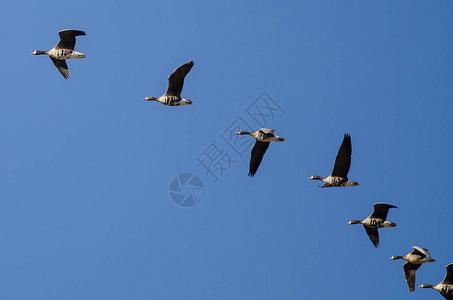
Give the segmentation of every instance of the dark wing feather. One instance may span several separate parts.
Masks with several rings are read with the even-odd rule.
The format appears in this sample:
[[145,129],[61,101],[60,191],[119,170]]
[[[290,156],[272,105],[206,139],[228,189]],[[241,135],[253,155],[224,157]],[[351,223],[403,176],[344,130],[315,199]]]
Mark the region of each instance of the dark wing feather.
[[65,60],[58,60],[53,58],[49,56],[54,64],[66,80],[67,79],[69,78],[69,72],[68,67]]
[[365,230],[369,237],[375,247],[378,247],[379,245],[379,238],[378,229],[376,228],[371,228],[364,225]]
[[374,205],[374,210],[370,217],[373,218],[379,218],[385,221],[387,217],[389,209],[392,208],[397,208],[396,206],[385,203],[377,203],[375,204]]
[[423,258],[427,256],[430,257],[429,251],[427,249],[416,246],[412,246],[414,249],[411,253],[415,255],[421,256]]
[[76,39],[75,37],[81,35],[85,35],[87,34],[83,31],[77,30],[63,30],[58,32],[60,39],[59,43],[56,46],[56,48],[65,49],[69,49],[74,50]]
[[338,176],[346,179],[350,168],[351,160],[352,149],[351,138],[349,134],[345,134],[344,139],[339,149],[336,157],[334,166],[332,174],[334,176]]
[[269,146],[270,142],[261,142],[257,140],[255,143],[254,147],[252,148],[251,155],[250,163],[249,176],[253,177],[257,171],[259,166],[266,151]]
[[264,138],[270,138],[275,136],[272,132],[264,131],[262,129],[258,131],[263,135]]
[[442,282],[443,283],[448,284],[452,284],[453,286],[453,263],[448,264],[446,267],[447,272],[445,277]]
[[167,88],[166,95],[180,97],[183,87],[184,79],[191,69],[194,64],[193,60],[182,65],[176,69],[169,75],[168,80],[168,84]]
[[418,264],[414,264],[407,262],[403,265],[404,274],[406,282],[409,288],[410,292],[414,292],[415,290],[415,286],[416,270],[422,265]]

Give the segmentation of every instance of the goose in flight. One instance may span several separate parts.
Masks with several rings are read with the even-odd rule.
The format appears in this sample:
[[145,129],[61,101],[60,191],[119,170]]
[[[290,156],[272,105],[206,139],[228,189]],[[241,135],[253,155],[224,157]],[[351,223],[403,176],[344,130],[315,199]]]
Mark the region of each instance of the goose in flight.
[[309,179],[314,180],[320,180],[325,183],[320,188],[329,187],[340,187],[357,186],[360,184],[357,182],[348,180],[347,176],[350,168],[351,160],[352,149],[351,138],[349,134],[344,134],[344,138],[342,143],[338,151],[335,161],[334,167],[331,175],[326,178],[321,177],[316,175],[311,176]]
[[252,177],[255,175],[266,151],[271,141],[275,141],[282,142],[286,140],[281,137],[274,135],[275,130],[267,128],[262,128],[255,132],[239,131],[236,135],[250,135],[256,139],[255,145],[252,147],[251,155],[249,173],[248,175]]
[[68,59],[83,58],[87,57],[83,53],[77,52],[74,49],[76,41],[76,36],[85,35],[87,34],[84,31],[68,29],[69,30],[63,30],[58,32],[60,39],[57,45],[53,48],[47,51],[37,50],[30,54],[34,55],[38,55],[47,54],[65,79],[69,79],[69,72],[68,67],[65,60]]
[[150,101],[154,100],[159,102],[165,105],[172,106],[176,106],[189,105],[193,104],[193,100],[184,99],[180,96],[183,88],[184,80],[185,76],[189,73],[194,64],[193,60],[186,63],[180,66],[171,73],[168,78],[168,83],[167,90],[164,95],[163,95],[158,98],[152,97],[153,96],[144,98],[144,100]]
[[350,224],[362,224],[364,227],[371,241],[375,247],[379,247],[379,239],[378,228],[396,227],[396,223],[386,221],[387,216],[390,208],[398,208],[395,206],[390,204],[384,203],[374,203],[374,210],[372,214],[363,220],[353,220],[347,223]]
[[445,299],[449,300],[453,300],[453,263],[450,263],[450,264],[446,266],[446,271],[447,269],[446,275],[442,282],[436,285],[424,284],[423,284],[418,287],[423,288],[430,288],[434,289],[440,293]]
[[435,260],[431,258],[429,251],[427,249],[416,246],[411,246],[414,250],[408,254],[403,256],[394,256],[390,257],[391,260],[402,259],[407,261],[403,266],[404,274],[406,282],[411,293],[415,291],[415,286],[416,272],[419,267],[424,263],[435,262]]

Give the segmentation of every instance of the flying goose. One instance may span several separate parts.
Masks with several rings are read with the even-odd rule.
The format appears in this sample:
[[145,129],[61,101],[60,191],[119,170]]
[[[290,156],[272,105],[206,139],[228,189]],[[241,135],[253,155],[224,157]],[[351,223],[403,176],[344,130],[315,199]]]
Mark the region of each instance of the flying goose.
[[403,256],[394,256],[390,257],[391,260],[402,259],[407,261],[403,266],[404,274],[406,282],[409,288],[410,292],[414,292],[415,288],[416,270],[424,263],[435,262],[435,260],[431,258],[430,254],[427,249],[416,246],[411,246],[414,250],[408,254]]
[[390,204],[384,203],[375,203],[373,212],[370,216],[363,220],[352,220],[346,224],[362,224],[364,227],[371,241],[375,247],[379,247],[379,239],[378,228],[396,227],[396,223],[386,221],[387,216],[390,208],[398,208],[395,206]]
[[271,141],[275,141],[282,142],[286,140],[281,137],[274,135],[275,130],[267,128],[262,128],[255,132],[239,131],[236,135],[250,135],[256,139],[255,145],[252,147],[251,155],[249,173],[248,175],[252,177],[255,175],[266,151]]
[[334,167],[331,175],[326,178],[321,177],[316,175],[311,176],[309,179],[314,180],[321,180],[325,183],[320,188],[329,187],[340,187],[357,186],[360,184],[357,182],[348,180],[347,175],[350,169],[352,149],[351,138],[349,134],[344,134],[344,138],[342,143],[338,151],[335,161]]
[[63,30],[58,32],[60,39],[57,45],[53,48],[47,51],[37,50],[30,54],[35,55],[47,54],[65,79],[69,79],[69,72],[68,67],[65,60],[68,59],[83,58],[87,57],[83,53],[77,52],[74,49],[76,41],[76,36],[82,35],[86,35],[85,31],[67,29],[69,30]]
[[193,100],[183,99],[181,96],[185,76],[189,73],[194,64],[194,61],[189,61],[176,69],[169,75],[168,80],[167,92],[163,95],[158,98],[152,97],[147,97],[143,99],[149,101],[153,100],[157,101],[165,105],[172,106],[176,106],[189,105],[193,104]]
[[429,284],[423,284],[418,287],[423,288],[432,288],[439,292],[445,299],[449,300],[453,300],[453,263],[450,263],[450,264],[446,266],[446,271],[447,269],[446,275],[442,282],[434,286]]

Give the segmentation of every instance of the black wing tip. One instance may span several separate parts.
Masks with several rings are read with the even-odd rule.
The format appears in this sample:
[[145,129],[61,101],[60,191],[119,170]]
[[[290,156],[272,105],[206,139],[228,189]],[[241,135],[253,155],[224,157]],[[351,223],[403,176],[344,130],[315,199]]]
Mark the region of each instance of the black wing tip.
[[252,172],[250,171],[248,175],[248,176],[253,177],[255,176],[256,172]]
[[58,34],[69,31],[72,31],[73,32],[75,36],[82,35],[86,35],[86,32],[81,30],[69,29],[66,29],[58,31]]
[[398,208],[397,206],[382,202],[378,203],[374,203],[373,206],[377,206],[380,205],[385,206],[389,208]]
[[59,70],[61,74],[64,78],[65,79],[67,79],[65,80],[69,79],[70,75],[69,77],[69,72],[66,72]]
[[451,264],[446,265],[447,275],[452,276],[453,276],[453,263],[449,263]]
[[377,228],[371,228],[364,225],[363,225],[369,238],[369,239],[376,248],[378,247],[380,242],[379,235]]
[[379,242],[379,237],[377,236],[372,235],[368,234],[368,230],[367,232],[368,236],[373,245],[377,248],[379,246],[380,240]]
[[194,63],[194,61],[192,60],[190,61],[189,61],[179,66],[178,68],[185,66],[188,66],[193,67]]

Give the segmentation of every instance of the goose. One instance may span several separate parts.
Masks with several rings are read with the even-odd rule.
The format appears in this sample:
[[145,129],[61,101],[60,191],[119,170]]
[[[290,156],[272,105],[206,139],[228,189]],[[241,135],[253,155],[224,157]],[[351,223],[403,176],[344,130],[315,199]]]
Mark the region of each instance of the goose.
[[392,260],[403,259],[407,261],[403,266],[404,274],[406,282],[411,293],[415,291],[415,287],[416,271],[421,265],[421,264],[426,263],[435,262],[435,260],[431,258],[431,256],[427,249],[416,246],[411,246],[414,250],[408,254],[403,256],[393,256],[389,258]]
[[189,105],[193,104],[193,100],[184,99],[180,96],[183,88],[184,80],[185,76],[189,73],[194,64],[192,60],[175,69],[168,77],[168,83],[167,90],[164,95],[163,95],[158,98],[152,97],[147,97],[143,99],[149,101],[155,100],[165,105],[172,106],[176,106]]
[[440,293],[445,299],[449,300],[453,300],[453,263],[450,263],[450,264],[446,266],[446,271],[447,269],[446,275],[442,282],[434,286],[429,284],[423,284],[418,287],[423,288],[430,288],[434,289]]
[[357,182],[348,180],[347,175],[350,169],[352,149],[351,139],[350,135],[346,133],[337,154],[332,174],[325,178],[315,175],[308,178],[314,180],[320,180],[325,183],[320,188],[329,187],[342,187],[357,186],[360,184]]
[[47,54],[65,79],[69,79],[69,72],[68,67],[65,60],[68,59],[83,58],[87,57],[82,53],[74,51],[76,40],[75,36],[86,35],[84,31],[68,29],[57,32],[59,33],[60,39],[57,45],[53,48],[47,51],[37,50],[30,54],[34,55],[38,55]]
[[256,173],[265,153],[271,141],[283,142],[285,139],[281,137],[274,135],[275,130],[267,128],[261,128],[260,130],[253,132],[241,131],[237,132],[237,135],[250,135],[256,139],[255,145],[253,147],[251,151],[251,155],[249,171],[249,176],[253,177]]
[[363,220],[352,220],[346,224],[362,224],[364,227],[371,241],[375,247],[379,247],[379,239],[378,228],[396,227],[398,225],[392,222],[386,221],[387,216],[390,208],[398,208],[395,206],[390,204],[384,203],[375,203],[373,212],[370,216]]

